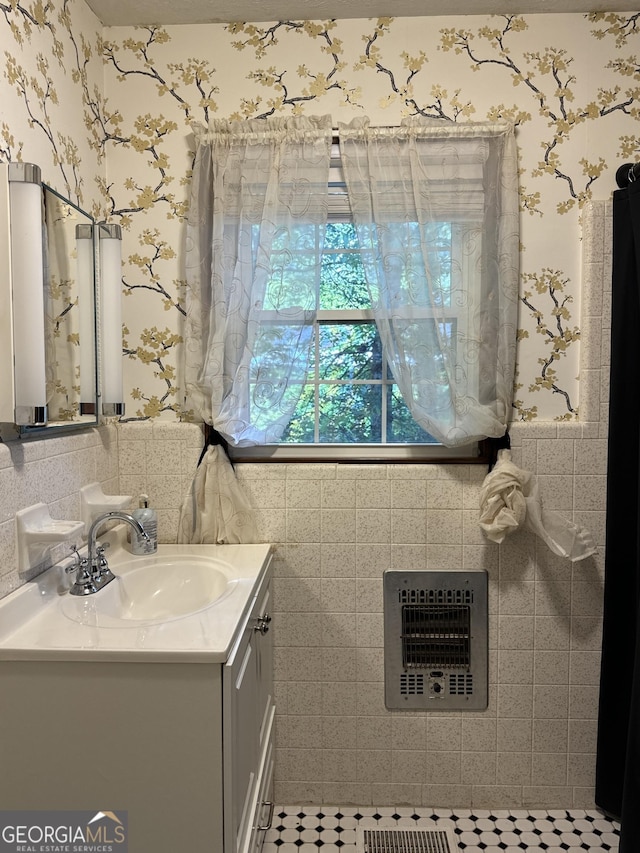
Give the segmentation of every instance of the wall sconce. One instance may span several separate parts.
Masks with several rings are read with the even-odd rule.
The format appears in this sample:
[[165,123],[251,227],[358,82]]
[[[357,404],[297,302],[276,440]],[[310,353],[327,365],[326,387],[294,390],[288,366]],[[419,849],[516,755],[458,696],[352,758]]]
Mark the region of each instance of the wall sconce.
[[[80,396],[79,411],[80,415],[96,415],[96,350],[95,346],[96,334],[96,316],[94,299],[87,294],[79,302],[80,365]],[[78,282],[92,281],[95,267],[94,226],[82,224],[75,227],[77,270]]]
[[43,203],[40,168],[33,164],[13,162],[0,165],[0,242],[8,247],[8,256],[3,260],[7,267],[1,271],[6,283],[0,289],[0,351],[3,365],[14,365],[2,376],[0,402],[0,422],[27,426],[44,426],[47,422],[47,400],[45,372],[45,315],[44,308]]
[[106,416],[120,416],[124,414],[122,370],[122,232],[120,226],[100,222],[97,226],[99,241],[100,296],[99,314],[100,322],[101,386],[102,414]]

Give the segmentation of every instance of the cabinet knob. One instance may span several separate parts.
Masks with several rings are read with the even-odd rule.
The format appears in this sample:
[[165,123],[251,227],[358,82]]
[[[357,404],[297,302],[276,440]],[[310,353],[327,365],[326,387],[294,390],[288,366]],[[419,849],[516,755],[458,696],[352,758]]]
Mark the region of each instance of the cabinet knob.
[[269,631],[269,626],[272,620],[272,618],[268,613],[263,616],[255,618],[256,623],[254,626],[254,630],[264,635]]

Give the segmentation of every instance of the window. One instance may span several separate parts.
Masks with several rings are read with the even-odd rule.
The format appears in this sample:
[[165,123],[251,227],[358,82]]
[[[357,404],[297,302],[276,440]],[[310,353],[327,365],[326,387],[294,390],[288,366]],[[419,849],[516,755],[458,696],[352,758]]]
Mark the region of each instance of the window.
[[[330,216],[326,228],[310,225],[299,228],[292,248],[291,242],[281,249],[287,268],[287,291],[295,274],[315,277],[315,319],[307,331],[313,338],[310,363],[299,364],[298,379],[290,380],[288,390],[294,399],[299,397],[294,413],[278,445],[233,449],[235,459],[261,458],[384,459],[438,458],[472,460],[479,457],[478,443],[453,451],[442,446],[414,421],[388,366],[384,346],[374,320],[357,231],[351,217],[337,149],[334,145],[329,193]],[[427,224],[430,261],[439,281],[432,291],[447,309],[445,321],[440,320],[437,330],[435,317],[427,304],[413,311],[404,333],[428,341],[437,333],[453,346],[466,321],[462,308],[451,299],[451,268],[476,263],[480,254],[477,224],[450,219]],[[281,341],[283,355],[290,352],[289,330],[276,315],[280,283],[274,274],[266,288],[262,325],[250,368],[251,400],[270,399],[267,387],[261,396],[262,358],[274,359],[274,341]],[[448,393],[447,378],[443,376],[442,391]],[[409,227],[417,232],[421,225],[412,222]],[[277,259],[277,236],[273,248]]]
[[[214,428],[234,449],[235,458],[277,458],[283,454],[303,458],[421,458],[460,459],[463,446],[503,436],[511,412],[515,366],[519,268],[517,152],[512,124],[452,123],[409,117],[396,128],[372,127],[366,115],[338,125],[340,154],[331,158],[331,116],[325,115],[230,122],[215,119],[208,127],[193,126],[197,144],[187,227],[184,370],[185,408]],[[478,458],[475,446],[466,458]]]

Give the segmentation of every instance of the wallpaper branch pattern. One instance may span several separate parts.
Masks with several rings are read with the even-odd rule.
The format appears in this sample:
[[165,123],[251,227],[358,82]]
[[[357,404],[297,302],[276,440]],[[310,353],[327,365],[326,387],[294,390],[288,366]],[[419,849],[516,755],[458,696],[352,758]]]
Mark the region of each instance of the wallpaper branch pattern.
[[[17,46],[22,49],[24,64],[19,59],[19,52],[15,55],[5,49],[5,79],[17,95],[30,128],[43,136],[55,170],[54,175],[48,177],[49,183],[58,185],[59,190],[80,205],[84,202],[84,179],[81,167],[82,152],[74,134],[61,131],[59,117],[60,100],[59,96],[60,74],[65,76],[70,67],[74,86],[79,86],[83,107],[88,103],[89,78],[92,50],[84,37],[76,38],[70,10],[71,0],[62,0],[58,7],[54,2],[26,4],[20,3],[2,4],[0,8]],[[8,124],[2,123],[3,150],[6,160],[21,159],[24,142],[16,144]],[[41,49],[33,49],[38,41]]]
[[278,68],[274,65],[249,72],[248,79],[255,81],[264,87],[274,89],[275,96],[266,100],[267,109],[263,110],[264,102],[262,96],[252,100],[243,100],[241,116],[255,118],[265,118],[280,112],[286,107],[292,107],[292,114],[302,114],[304,104],[318,99],[332,90],[341,92],[344,104],[357,106],[361,93],[358,87],[350,87],[346,79],[337,77],[347,66],[343,58],[344,47],[341,39],[331,36],[337,25],[336,20],[323,23],[284,21],[263,29],[253,24],[236,23],[229,26],[229,31],[234,34],[242,33],[248,37],[244,40],[236,40],[231,43],[239,51],[253,47],[257,59],[263,59],[269,49],[279,45],[278,33],[283,30],[285,34],[303,35],[320,42],[320,52],[328,58],[329,70],[310,71],[307,62],[298,66],[295,73],[306,83],[299,94],[293,95],[287,79],[296,77],[286,68]]
[[167,94],[174,99],[187,118],[191,118],[193,110],[189,103],[178,91],[180,85],[190,86],[194,84],[199,95],[197,102],[199,107],[203,108],[208,120],[209,110],[216,112],[217,106],[211,96],[217,91],[216,85],[205,89],[215,71],[211,69],[207,60],[190,59],[185,63],[169,63],[167,67],[169,72],[174,75],[174,79],[168,81],[153,64],[152,48],[156,45],[163,45],[171,39],[165,30],[159,27],[141,27],[135,29],[148,35],[143,39],[126,39],[122,45],[122,49],[128,52],[127,60],[136,63],[143,62],[143,68],[125,67],[124,60],[119,60],[120,45],[113,42],[105,42],[103,48],[104,60],[115,69],[121,82],[126,81],[127,77],[139,75],[155,83],[159,97]]
[[[560,153],[556,150],[569,136],[576,126],[587,120],[605,116],[618,109],[628,110],[634,100],[633,95],[621,103],[613,103],[620,90],[606,91],[600,89],[596,99],[583,106],[572,106],[575,99],[574,85],[577,81],[571,69],[575,60],[563,49],[548,47],[541,51],[525,51],[522,55],[522,63],[516,63],[512,53],[513,49],[507,43],[507,36],[513,33],[522,33],[528,28],[522,16],[504,16],[506,23],[502,29],[483,27],[478,33],[496,55],[482,59],[474,49],[474,32],[447,30],[443,32],[443,49],[466,55],[471,61],[474,71],[486,64],[492,64],[505,68],[511,76],[514,87],[524,85],[537,103],[539,114],[545,119],[552,134],[550,138],[542,141],[543,156],[531,173],[534,178],[547,174],[565,183],[569,198],[558,203],[558,212],[565,213],[577,201],[581,207],[591,197],[590,186],[603,173],[605,162],[601,157],[597,163],[581,158],[577,165],[581,166],[582,175],[580,179],[571,177],[561,164]],[[518,124],[531,120],[531,114],[519,113]],[[576,189],[580,180],[585,184],[581,189]],[[550,92],[545,92],[543,86],[546,82]]]
[[[175,382],[176,374],[174,366],[167,361],[167,357],[175,346],[183,341],[181,336],[174,334],[167,328],[160,330],[155,326],[150,329],[144,329],[140,336],[140,344],[134,348],[130,348],[125,337],[124,344],[124,353],[133,359],[137,360],[146,365],[153,365],[153,376],[164,384],[165,388],[164,393],[148,396],[140,387],[132,388],[131,395],[134,401],[142,401],[142,407],[137,407],[135,416],[121,419],[126,421],[137,420],[146,420],[156,417],[164,412],[180,412],[179,406],[173,401],[177,392]],[[126,337],[129,330],[125,327],[124,332]]]
[[364,53],[355,65],[353,70],[363,70],[371,67],[379,74],[386,76],[392,92],[387,101],[387,106],[391,106],[396,99],[402,102],[407,115],[411,114],[434,118],[447,119],[452,121],[470,119],[475,111],[471,102],[463,103],[459,100],[460,89],[455,91],[449,101],[449,113],[444,103],[449,99],[448,91],[438,84],[431,86],[432,103],[420,104],[415,94],[414,80],[429,60],[423,49],[413,56],[406,51],[402,51],[404,79],[400,83],[400,75],[384,64],[380,47],[376,42],[388,31],[393,18],[380,18],[374,31],[371,35],[364,37],[366,45]]
[[[526,272],[522,277],[525,288],[521,300],[536,323],[536,333],[543,337],[546,353],[537,360],[541,371],[527,390],[531,394],[546,390],[563,398],[567,409],[566,414],[557,420],[571,420],[576,411],[571,401],[571,396],[567,390],[558,385],[556,363],[565,356],[570,345],[581,337],[578,327],[569,328],[567,324],[571,318],[569,308],[573,300],[573,296],[564,292],[569,283],[558,270],[543,269],[540,274]],[[520,420],[533,420],[537,411],[536,407],[526,408],[521,400],[515,400]],[[550,323],[545,316],[545,311],[537,307],[534,299],[548,296],[552,304]],[[527,336],[528,332],[520,329],[520,335]],[[516,392],[522,386],[516,385]]]
[[599,12],[590,14],[589,19],[596,24],[602,22],[607,25],[603,28],[596,27],[592,32],[595,38],[603,38],[607,35],[613,35],[615,38],[615,47],[622,47],[626,45],[629,37],[630,36],[638,33],[638,23],[640,19],[640,12],[627,16],[614,13],[607,13]]
[[142,283],[131,283],[126,276],[123,281],[126,296],[139,289],[148,290],[163,296],[165,310],[176,309],[182,316],[186,316],[186,310],[183,304],[184,291],[187,283],[183,280],[174,280],[176,292],[173,296],[163,285],[161,272],[158,268],[160,260],[173,260],[176,256],[176,251],[162,238],[158,229],[145,229],[139,239],[140,245],[148,250],[148,254],[133,253],[129,257],[129,263],[134,267],[138,268],[139,273],[148,280]]
[[42,166],[45,181],[93,213],[123,226],[125,318],[123,353],[130,419],[191,418],[182,408],[179,374],[185,286],[183,267],[186,210],[194,144],[189,123],[218,116],[244,118],[275,115],[330,113],[336,122],[367,114],[373,124],[397,124],[404,116],[423,115],[446,121],[509,119],[517,126],[521,185],[521,289],[514,419],[530,421],[578,421],[580,408],[580,262],[581,212],[589,199],[609,199],[617,166],[639,152],[640,63],[637,52],[639,14],[513,15],[428,18],[274,22],[256,24],[123,28],[102,29],[82,0],[0,3],[0,43],[3,48],[3,97],[0,101],[0,156],[3,160],[28,159]]

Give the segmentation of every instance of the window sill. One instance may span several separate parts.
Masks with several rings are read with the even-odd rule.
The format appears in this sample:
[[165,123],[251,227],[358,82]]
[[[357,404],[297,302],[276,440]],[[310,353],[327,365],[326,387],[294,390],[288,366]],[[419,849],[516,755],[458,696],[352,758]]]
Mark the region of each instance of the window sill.
[[252,462],[297,463],[307,462],[328,463],[333,462],[363,464],[421,463],[448,464],[486,464],[489,459],[485,441],[463,447],[449,448],[439,445],[382,445],[378,444],[362,445],[327,444],[323,445],[273,445],[230,448],[230,455],[233,462],[248,463]]

